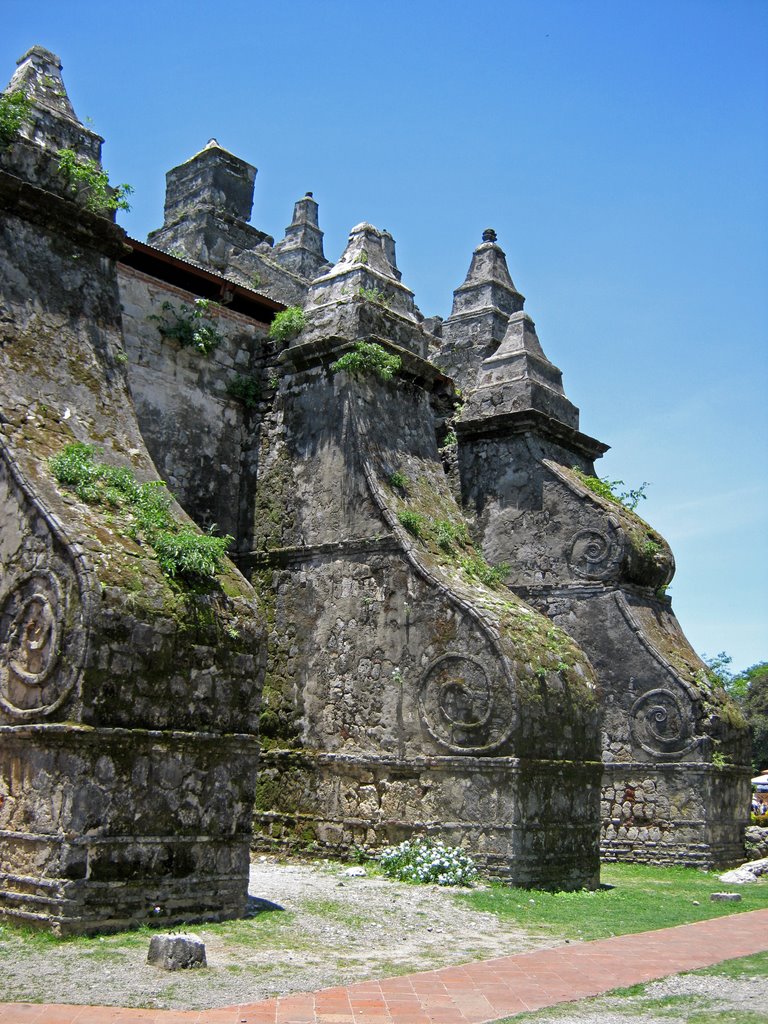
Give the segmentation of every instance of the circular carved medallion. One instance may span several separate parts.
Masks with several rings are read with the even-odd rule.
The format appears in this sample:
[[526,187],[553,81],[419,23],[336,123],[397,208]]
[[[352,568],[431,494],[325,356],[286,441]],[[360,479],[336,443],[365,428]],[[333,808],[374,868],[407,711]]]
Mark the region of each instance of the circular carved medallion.
[[506,740],[516,720],[513,692],[506,678],[492,681],[482,662],[472,657],[448,654],[438,659],[425,672],[419,690],[419,706],[422,718],[431,735],[442,745],[454,751],[468,753],[492,750]]
[[614,535],[591,529],[578,532],[573,538],[567,560],[573,572],[580,576],[591,579],[603,579],[616,574],[621,564],[622,548],[618,538]]
[[689,697],[661,688],[647,691],[634,702],[629,714],[630,730],[634,741],[646,751],[655,755],[679,756],[689,751],[698,744],[699,738],[694,735],[693,709]]
[[28,717],[32,714],[48,713],[61,704],[71,690],[77,674],[77,669],[63,651],[73,653],[78,646],[77,641],[67,643],[64,636],[64,624],[67,612],[65,591],[57,577],[49,571],[40,570],[25,574],[10,582],[0,600],[0,703],[6,710]]

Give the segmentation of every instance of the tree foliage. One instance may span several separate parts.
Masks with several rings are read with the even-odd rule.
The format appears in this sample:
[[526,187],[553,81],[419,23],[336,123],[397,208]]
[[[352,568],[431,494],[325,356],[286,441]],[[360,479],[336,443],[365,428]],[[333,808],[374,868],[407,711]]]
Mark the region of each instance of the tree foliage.
[[753,764],[755,771],[768,770],[768,661],[759,662],[737,674],[732,673],[729,668],[732,658],[725,652],[720,652],[716,655],[702,657],[708,667],[710,678],[717,684],[722,686],[741,707],[749,725],[752,740]]
[[752,735],[753,755],[753,764],[757,771],[768,770],[768,662],[760,662],[743,671],[737,678],[746,681],[746,690],[744,700],[744,708]]

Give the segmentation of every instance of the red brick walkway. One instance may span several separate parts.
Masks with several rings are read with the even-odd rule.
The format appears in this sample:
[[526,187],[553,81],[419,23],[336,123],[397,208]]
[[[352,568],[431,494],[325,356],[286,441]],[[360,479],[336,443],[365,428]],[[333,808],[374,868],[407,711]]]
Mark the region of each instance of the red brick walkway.
[[0,1004],[0,1024],[481,1024],[517,1013],[600,994],[608,990],[711,965],[728,959],[768,950],[768,910],[758,910],[667,929],[579,943],[379,981],[372,981],[245,1005],[205,1011],[168,1011],[56,1005]]

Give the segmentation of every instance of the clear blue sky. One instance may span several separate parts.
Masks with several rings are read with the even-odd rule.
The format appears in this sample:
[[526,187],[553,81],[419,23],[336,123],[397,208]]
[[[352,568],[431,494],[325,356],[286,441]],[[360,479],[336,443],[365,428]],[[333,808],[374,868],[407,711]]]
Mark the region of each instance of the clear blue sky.
[[113,180],[135,186],[134,209],[121,222],[138,239],[161,223],[165,171],[200,149],[210,137],[259,167],[252,223],[279,238],[289,222],[293,201],[310,189],[318,199],[328,258],[338,259],[350,227],[364,219],[395,234],[401,272],[425,315],[446,314],[484,227],[494,227],[548,356],[561,367],[568,396],[581,408],[581,429],[613,446],[597,471],[632,485],[651,481],[641,512],[671,542],[679,568],[670,592],[681,622],[699,653],[730,652],[738,669],[768,657],[768,4],[765,0],[496,0],[377,3],[234,0],[222,3],[4,0],[0,77],[7,82],[20,55],[36,42],[59,53],[75,110],[105,137],[104,160]]

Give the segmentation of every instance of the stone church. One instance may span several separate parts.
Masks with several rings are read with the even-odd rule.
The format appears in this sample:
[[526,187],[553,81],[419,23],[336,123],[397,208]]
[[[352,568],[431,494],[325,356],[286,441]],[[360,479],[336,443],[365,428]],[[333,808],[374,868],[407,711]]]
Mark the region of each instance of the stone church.
[[3,98],[21,94],[19,122],[0,143],[0,915],[67,933],[119,929],[159,916],[167,923],[236,916],[244,911],[250,850],[296,850],[348,857],[420,833],[466,848],[487,873],[517,886],[571,889],[597,885],[600,858],[706,866],[740,859],[749,779],[745,725],[684,638],[665,592],[675,565],[665,540],[595,479],[595,464],[608,446],[580,431],[579,414],[543,348],[494,232],[485,229],[447,318],[423,317],[398,269],[393,236],[365,222],[354,226],[336,263],[326,257],[315,197],[301,197],[279,242],[249,223],[257,169],[212,141],[167,175],[164,223],[142,243],[114,224],[115,196],[99,177],[101,139],[80,122],[69,101],[56,55],[36,46],[21,58]]

